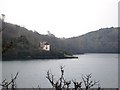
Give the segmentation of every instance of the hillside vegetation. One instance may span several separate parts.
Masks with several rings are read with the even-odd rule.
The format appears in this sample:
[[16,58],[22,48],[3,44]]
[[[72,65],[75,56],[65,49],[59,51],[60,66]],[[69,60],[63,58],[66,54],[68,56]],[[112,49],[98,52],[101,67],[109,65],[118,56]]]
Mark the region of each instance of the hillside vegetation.
[[[3,51],[3,59],[19,59],[26,58],[24,59],[35,58],[54,58],[54,57],[58,58],[62,58],[66,55],[76,54],[87,53],[118,53],[118,28],[110,27],[112,28],[103,28],[99,30],[91,32],[88,33],[81,36],[68,38],[63,39],[55,37],[54,35],[43,35],[38,33],[38,32],[26,29],[25,27],[21,27],[21,26],[8,23],[4,22],[2,28],[3,28],[2,35],[2,46],[5,53]],[[49,52],[43,51],[38,49],[39,43],[40,42],[41,42],[44,41],[48,42],[51,46],[51,51]],[[6,50],[6,47],[10,48]]]

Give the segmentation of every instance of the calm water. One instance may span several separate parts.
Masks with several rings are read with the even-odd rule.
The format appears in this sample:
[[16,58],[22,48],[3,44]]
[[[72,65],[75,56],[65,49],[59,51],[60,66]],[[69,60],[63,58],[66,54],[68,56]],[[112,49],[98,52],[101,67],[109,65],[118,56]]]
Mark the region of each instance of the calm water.
[[93,81],[94,79],[100,81],[100,85],[105,88],[114,88],[118,87],[118,55],[116,54],[86,54],[82,55],[78,55],[79,57],[79,59],[64,59],[56,60],[58,59],[52,60],[40,60],[22,61],[3,61],[2,63],[2,67],[3,73],[2,71],[3,76],[3,80],[5,78],[9,80],[11,79],[11,74],[15,75],[17,71],[18,73],[19,71],[19,75],[16,82],[17,82],[17,87],[24,88],[33,88],[31,87],[37,88],[38,84],[41,88],[52,87],[46,78],[46,73],[49,69],[55,76],[55,80],[56,79],[59,77],[60,73],[60,67],[61,65],[65,66],[65,78],[68,80],[72,80],[76,79],[77,80],[81,80],[81,75],[83,74],[85,74],[83,75],[92,73]]

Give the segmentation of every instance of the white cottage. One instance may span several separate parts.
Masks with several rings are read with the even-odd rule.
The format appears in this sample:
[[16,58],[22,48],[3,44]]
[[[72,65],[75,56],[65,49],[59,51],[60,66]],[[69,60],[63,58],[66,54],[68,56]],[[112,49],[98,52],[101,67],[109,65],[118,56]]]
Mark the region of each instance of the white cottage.
[[46,42],[40,42],[39,47],[41,49],[46,51],[50,51],[50,44]]

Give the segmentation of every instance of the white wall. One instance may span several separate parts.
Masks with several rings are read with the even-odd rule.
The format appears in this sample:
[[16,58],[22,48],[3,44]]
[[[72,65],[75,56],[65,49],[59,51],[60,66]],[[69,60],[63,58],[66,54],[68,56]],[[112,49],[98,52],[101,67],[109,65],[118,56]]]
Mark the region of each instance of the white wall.
[[45,45],[43,49],[47,51],[50,51],[50,45]]

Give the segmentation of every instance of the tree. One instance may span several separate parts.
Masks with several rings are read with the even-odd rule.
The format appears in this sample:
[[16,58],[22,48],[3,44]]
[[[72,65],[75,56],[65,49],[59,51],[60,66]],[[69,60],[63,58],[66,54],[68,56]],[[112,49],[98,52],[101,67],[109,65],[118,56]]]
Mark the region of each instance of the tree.
[[5,20],[5,14],[1,14],[2,18],[2,30],[0,32],[4,30],[6,28],[4,20]]
[[11,78],[11,81],[8,82],[6,79],[4,80],[3,81],[0,85],[1,87],[2,85],[2,90],[8,90],[9,86],[12,86],[10,88],[12,89],[10,90],[15,90],[16,86],[15,81],[17,79],[18,73],[18,71],[13,79],[13,75]]
[[12,48],[13,44],[13,42],[11,40],[10,42],[6,44],[7,45],[2,47],[3,49],[2,50],[2,54],[3,54],[8,51],[8,50]]
[[2,20],[4,23],[5,18],[5,14],[1,14],[2,16]]
[[50,73],[50,71],[47,72],[47,76],[46,77],[49,81],[53,87],[54,88],[56,89],[54,90],[62,90],[66,88],[67,89],[69,89],[69,85],[71,84],[71,81],[66,81],[64,77],[64,67],[62,66],[60,68],[61,70],[61,74],[59,79],[55,82],[54,75]]
[[72,81],[74,85],[74,89],[77,90],[82,90],[82,81],[80,82],[75,81],[77,80],[72,80]]
[[[95,81],[91,80],[91,75],[93,74],[89,74],[87,75],[82,75],[82,79],[85,86],[85,90],[88,90],[99,83],[99,81],[97,81],[93,80]],[[98,88],[99,88],[99,87],[98,86]]]
[[[55,82],[54,75],[50,73],[50,71],[47,72],[47,76],[46,77],[49,81],[53,88],[55,88],[55,90],[62,90],[66,89],[69,90],[69,87],[71,83],[70,79],[69,81],[67,81],[65,80],[64,75],[64,67],[62,66],[60,67],[61,71],[61,75],[60,78],[56,81]],[[74,86],[74,90],[83,90],[82,85],[83,83],[85,87],[85,90],[88,90],[98,84],[99,86],[98,82],[99,84],[99,81],[95,81],[91,80],[91,75],[93,74],[90,74],[86,75],[82,75],[82,81],[78,82],[76,80],[72,80]],[[100,90],[102,88],[98,87],[97,90]]]

